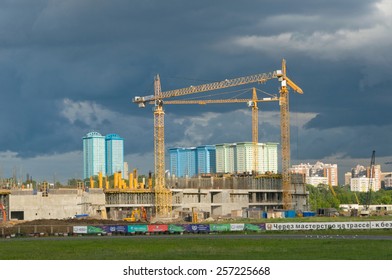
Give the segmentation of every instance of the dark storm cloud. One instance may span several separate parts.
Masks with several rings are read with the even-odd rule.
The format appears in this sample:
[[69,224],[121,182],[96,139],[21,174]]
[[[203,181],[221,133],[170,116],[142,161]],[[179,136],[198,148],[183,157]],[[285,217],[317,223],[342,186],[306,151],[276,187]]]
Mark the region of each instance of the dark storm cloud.
[[[349,145],[347,136],[336,142],[333,133],[344,133],[344,128],[350,127],[350,133],[359,137],[366,127],[383,125],[385,129],[374,129],[374,133],[383,133],[386,140],[391,138],[390,91],[392,64],[390,53],[391,8],[387,1],[255,1],[152,1],[90,0],[78,1],[21,0],[0,2],[0,90],[1,94],[0,129],[4,132],[0,140],[0,152],[11,151],[23,157],[81,151],[81,138],[89,131],[96,130],[102,133],[117,133],[126,139],[126,153],[143,153],[152,151],[153,124],[150,107],[143,111],[130,101],[135,95],[148,95],[153,93],[153,76],[160,73],[163,91],[213,81],[276,70],[280,68],[280,62],[283,57],[287,59],[288,75],[304,89],[303,97],[291,92],[290,103],[291,111],[315,113],[315,117],[301,131],[310,144],[328,142],[328,147],[321,153],[313,149],[302,149],[302,158],[315,158],[342,151],[353,157],[360,156],[361,145]],[[227,113],[238,110],[238,106],[205,107],[193,110],[186,107],[167,106],[168,123],[167,130],[167,143],[190,143],[195,134],[185,134],[189,126],[200,134],[209,129],[185,119],[211,113]],[[231,129],[217,127],[204,137],[204,144],[232,141],[248,133],[250,128],[241,127],[241,120],[232,119]],[[263,87],[267,91],[277,93],[279,83],[274,81]],[[182,124],[169,120],[170,112],[179,119],[185,118]],[[371,146],[371,137],[363,140],[363,146]],[[272,135],[278,135],[276,126],[269,126]],[[386,156],[392,151],[383,146]],[[278,111],[278,107],[266,110]]]

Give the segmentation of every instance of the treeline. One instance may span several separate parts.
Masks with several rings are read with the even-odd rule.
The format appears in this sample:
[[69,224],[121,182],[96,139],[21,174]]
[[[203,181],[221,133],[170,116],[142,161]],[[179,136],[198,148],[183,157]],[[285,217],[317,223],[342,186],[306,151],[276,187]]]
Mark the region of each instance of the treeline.
[[[320,185],[316,187],[311,185],[307,185],[307,189],[309,192],[309,203],[313,212],[320,208],[334,208],[339,209],[340,204],[358,204],[362,205],[366,204],[368,194],[364,192],[353,192],[350,190],[350,186],[334,186],[333,188],[334,194],[328,186],[324,185]],[[370,204],[392,204],[392,190],[386,190],[382,189],[376,192],[371,192],[371,200]],[[335,197],[334,193],[337,195]]]

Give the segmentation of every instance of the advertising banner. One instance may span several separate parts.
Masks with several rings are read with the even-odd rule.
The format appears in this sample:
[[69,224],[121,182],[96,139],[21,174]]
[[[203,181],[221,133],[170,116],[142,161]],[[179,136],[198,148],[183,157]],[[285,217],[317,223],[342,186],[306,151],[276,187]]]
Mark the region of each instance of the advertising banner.
[[73,226],[73,233],[80,234],[87,234],[87,226]]
[[210,232],[210,225],[206,224],[187,224],[185,228],[187,232],[193,233],[197,233],[201,232],[202,233],[206,232],[206,233]]
[[370,222],[371,224],[371,228],[374,229],[392,229],[392,221],[374,221]]
[[257,232],[264,231],[266,228],[264,223],[262,224],[245,224],[245,230],[248,231],[253,231]]
[[218,232],[230,231],[230,224],[210,224],[210,231],[213,232],[215,231]]
[[310,222],[308,223],[266,223],[266,230],[317,230],[338,229],[370,229],[370,222]]
[[109,233],[115,233],[116,231],[116,226],[112,225],[106,225],[104,226],[100,226],[100,227],[104,232]]
[[168,225],[148,225],[148,232],[167,232],[168,230]]
[[129,233],[134,233],[139,232],[144,233],[148,232],[148,226],[145,224],[131,224],[133,225],[128,225],[127,229]]
[[87,232],[88,234],[92,234],[105,233],[105,231],[99,226],[87,226]]
[[185,227],[184,225],[176,224],[170,224],[168,229],[170,233],[181,233],[185,231]]
[[127,226],[125,225],[116,225],[115,228],[116,233],[126,233],[127,231]]
[[244,231],[245,227],[245,224],[230,224],[230,231]]

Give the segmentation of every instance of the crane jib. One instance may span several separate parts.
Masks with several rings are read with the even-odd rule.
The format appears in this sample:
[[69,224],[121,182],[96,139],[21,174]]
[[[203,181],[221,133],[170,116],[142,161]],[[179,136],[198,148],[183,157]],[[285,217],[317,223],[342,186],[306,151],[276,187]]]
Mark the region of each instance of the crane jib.
[[[192,86],[185,88],[167,91],[161,93],[159,99],[163,99],[173,97],[202,92],[215,90],[232,87],[253,83],[263,83],[269,80],[274,78],[278,78],[277,71],[268,73],[258,74],[232,79],[227,79],[223,81],[206,84],[194,86]],[[135,97],[133,100],[134,103],[149,102],[158,99],[153,95],[142,97]]]

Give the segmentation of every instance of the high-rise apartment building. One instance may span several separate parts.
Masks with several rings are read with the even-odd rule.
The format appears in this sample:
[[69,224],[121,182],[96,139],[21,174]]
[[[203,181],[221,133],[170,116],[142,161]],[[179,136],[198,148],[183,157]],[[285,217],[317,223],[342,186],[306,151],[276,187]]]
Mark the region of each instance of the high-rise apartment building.
[[106,159],[106,173],[108,176],[112,175],[117,172],[122,172],[120,173],[124,174],[124,151],[123,138],[116,134],[110,134],[105,137]]
[[346,172],[344,176],[345,180],[345,185],[350,185],[350,181],[352,176],[351,173],[352,172]]
[[216,173],[216,150],[215,146],[211,145],[203,145],[205,146],[200,146],[196,148],[196,159],[197,173],[200,174],[205,174]]
[[124,159],[123,138],[116,134],[108,134],[106,137],[97,132],[91,132],[83,137],[83,178],[87,178],[98,175],[100,171],[103,176],[108,175],[112,175],[116,172],[122,172],[124,175]]
[[259,157],[258,164],[258,171],[261,173],[269,172],[276,173],[278,172],[278,143],[266,142],[268,143],[259,143],[258,154],[258,159]]
[[372,178],[370,178],[370,167],[365,167],[361,165],[357,165],[356,167],[351,169],[350,187],[351,191],[366,192],[370,189],[373,191],[377,191],[381,189],[381,166],[379,165],[375,165],[374,168]]
[[236,143],[235,149],[236,155],[236,167],[235,172],[240,173],[252,172],[254,165],[253,143],[251,142],[243,142],[241,143]]
[[[216,155],[217,159],[216,164],[216,173],[251,173],[254,168],[254,147],[252,142],[239,142],[241,143],[225,144],[216,144]],[[277,173],[278,171],[277,143],[258,143],[258,151],[257,172],[262,173],[268,172]]]
[[192,147],[193,148],[173,148],[169,149],[170,161],[170,173],[178,177],[193,177],[197,173],[196,152],[196,148]]
[[381,172],[381,183],[382,187],[388,190],[392,189],[392,172]]
[[[192,148],[175,148],[169,149],[170,157],[170,173],[178,177],[182,177],[187,176],[191,177],[197,174],[224,173],[252,173],[254,166],[254,155],[253,151],[254,147],[252,142],[240,142],[242,143],[225,144],[209,145]],[[258,171],[262,173],[269,172],[277,173],[278,169],[277,148],[277,143],[259,143],[258,162]]]
[[373,191],[377,191],[380,190],[376,188],[376,179],[374,178],[361,177],[357,177],[355,178],[351,178],[350,183],[350,189],[351,191],[360,192],[368,192],[369,188],[370,189]]
[[89,132],[83,139],[83,159],[84,165],[83,174],[83,178],[88,178],[92,176],[97,175],[100,171],[104,176],[106,173],[105,146],[105,137],[100,134],[101,133],[95,132]]
[[321,162],[316,162],[316,164],[312,165],[308,163],[306,164],[302,163],[298,165],[294,165],[289,169],[293,173],[301,174],[305,175],[306,183],[315,186],[322,184],[336,186],[338,185],[338,169],[337,164],[325,164]]
[[236,144],[229,144],[225,143],[223,144],[219,144],[215,145],[216,149],[216,172],[219,173],[234,173],[236,169],[236,156],[235,150],[236,148]]

